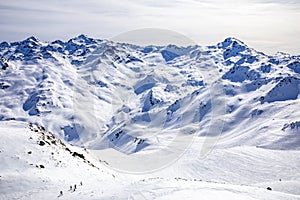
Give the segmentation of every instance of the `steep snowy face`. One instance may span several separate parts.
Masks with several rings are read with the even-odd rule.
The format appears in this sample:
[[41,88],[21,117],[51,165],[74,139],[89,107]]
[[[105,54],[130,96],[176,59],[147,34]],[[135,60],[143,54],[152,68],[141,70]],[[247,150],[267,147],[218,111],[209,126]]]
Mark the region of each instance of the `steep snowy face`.
[[234,146],[244,144],[278,149],[278,141],[286,138],[283,149],[298,149],[293,134],[299,134],[299,129],[289,130],[290,124],[297,124],[300,114],[299,110],[300,56],[291,56],[280,52],[272,57],[256,51],[237,39],[229,38],[214,46],[202,47],[198,46],[180,47],[173,45],[143,47],[90,38],[81,35],[66,42],[58,40],[51,42],[42,42],[33,37],[20,42],[8,43],[3,41],[0,45],[1,64],[0,91],[0,120],[15,120],[35,123],[42,126],[70,143],[94,149],[106,149],[112,147],[127,154],[143,151],[149,151],[166,146],[179,135],[207,136],[214,137],[220,136],[218,146]]

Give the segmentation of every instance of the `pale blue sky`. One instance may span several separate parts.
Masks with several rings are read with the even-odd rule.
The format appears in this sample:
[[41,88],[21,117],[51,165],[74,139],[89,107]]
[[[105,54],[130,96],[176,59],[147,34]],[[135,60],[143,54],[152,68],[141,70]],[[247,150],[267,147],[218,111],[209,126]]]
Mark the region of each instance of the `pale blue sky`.
[[235,37],[240,39],[249,45],[261,51],[272,54],[278,51],[282,51],[294,54],[300,54],[300,1],[296,0],[231,0],[227,1],[215,0],[167,0],[163,1],[145,0],[52,0],[16,0],[12,1],[0,0],[0,42],[5,40],[12,41],[21,40],[29,36],[34,35],[42,40],[67,39],[83,33],[92,37],[109,39],[114,36],[127,31],[144,28],[161,28],[170,30],[181,33],[195,41],[200,45],[206,45],[215,44],[227,37]]

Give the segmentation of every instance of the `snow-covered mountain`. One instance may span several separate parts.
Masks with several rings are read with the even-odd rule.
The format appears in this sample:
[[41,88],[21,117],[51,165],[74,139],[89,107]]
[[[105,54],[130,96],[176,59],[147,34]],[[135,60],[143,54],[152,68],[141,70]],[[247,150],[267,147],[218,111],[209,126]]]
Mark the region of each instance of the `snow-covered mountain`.
[[[0,45],[1,64],[0,81],[0,109],[1,139],[0,154],[4,159],[0,172],[1,198],[38,198],[52,199],[58,195],[60,190],[64,190],[64,195],[58,198],[112,199],[116,197],[123,199],[145,199],[182,197],[188,195],[201,195],[205,198],[224,197],[240,199],[298,199],[300,194],[300,151],[300,99],[300,57],[281,53],[272,56],[256,51],[237,39],[229,38],[213,46],[199,46],[179,47],[174,45],[145,47],[89,38],[84,34],[66,41],[42,42],[32,36],[24,41],[9,43],[3,41]],[[126,166],[120,161],[119,157],[110,155],[120,155],[139,156],[144,159],[144,163]],[[143,176],[123,174],[110,169],[133,172],[150,171],[162,167],[166,168]],[[76,183],[79,191],[66,191],[68,186]],[[79,181],[86,183],[81,186],[85,190],[80,192]],[[94,150],[101,154],[95,157]],[[147,155],[152,155],[152,159],[147,160]],[[267,186],[276,191],[267,191]]]

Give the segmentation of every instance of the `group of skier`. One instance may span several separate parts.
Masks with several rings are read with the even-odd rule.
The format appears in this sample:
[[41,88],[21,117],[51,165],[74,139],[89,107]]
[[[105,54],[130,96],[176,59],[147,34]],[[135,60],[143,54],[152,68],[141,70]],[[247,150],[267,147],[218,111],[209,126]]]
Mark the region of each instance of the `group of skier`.
[[[71,185],[68,191],[75,192],[77,188],[77,187],[76,183],[74,186]],[[57,196],[59,197],[63,196],[63,191],[60,191],[59,195]],[[81,180],[80,185],[81,187],[83,185]]]

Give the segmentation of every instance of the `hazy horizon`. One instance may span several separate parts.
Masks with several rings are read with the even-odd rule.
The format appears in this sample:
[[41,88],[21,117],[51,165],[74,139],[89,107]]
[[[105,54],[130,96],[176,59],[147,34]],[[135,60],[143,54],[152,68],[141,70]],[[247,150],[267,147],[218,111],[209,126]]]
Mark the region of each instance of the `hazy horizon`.
[[114,0],[110,1],[102,1],[90,0],[82,2],[78,0],[54,1],[46,0],[42,3],[36,0],[22,1],[18,0],[14,1],[2,1],[0,3],[1,30],[0,35],[0,41],[18,41],[33,35],[44,41],[49,41],[57,39],[65,40],[80,34],[86,34],[91,37],[105,39],[110,39],[117,35],[129,31],[147,28],[165,29],[180,33],[200,45],[210,45],[218,43],[228,37],[234,37],[241,40],[250,46],[258,50],[269,54],[273,54],[279,51],[285,52],[296,55],[300,55],[300,26],[296,24],[300,21],[300,1],[290,0],[252,0],[232,0],[228,1],[206,0],[180,0],[172,1],[168,0],[163,2],[146,0],[137,1],[131,0],[118,1]]

